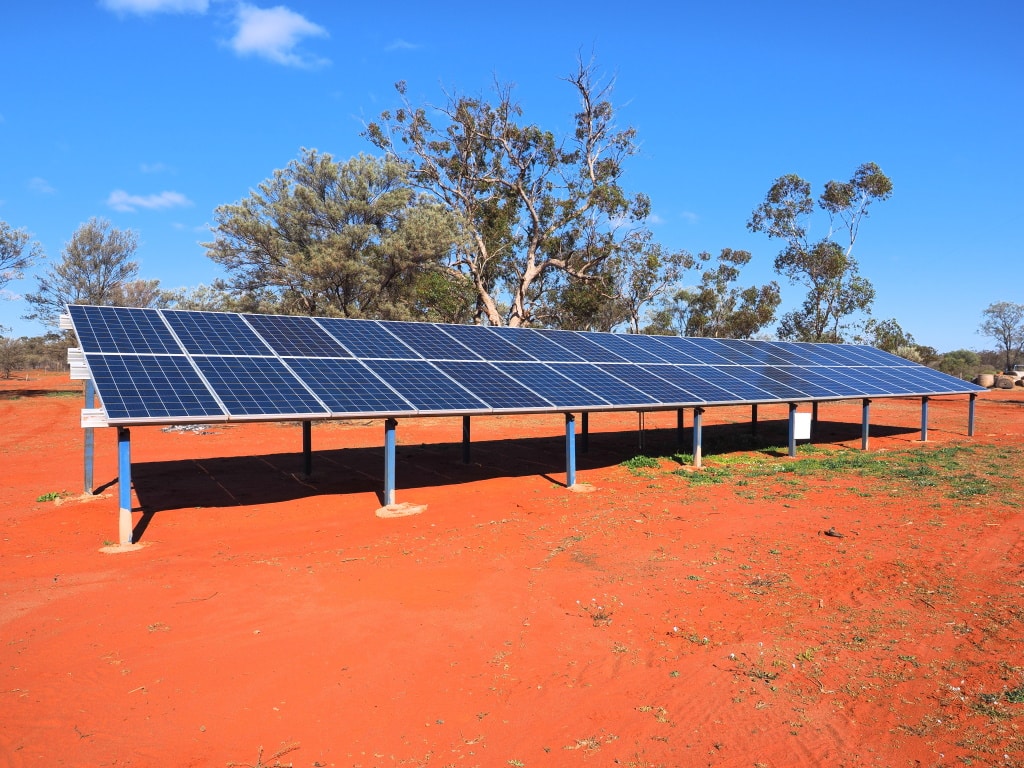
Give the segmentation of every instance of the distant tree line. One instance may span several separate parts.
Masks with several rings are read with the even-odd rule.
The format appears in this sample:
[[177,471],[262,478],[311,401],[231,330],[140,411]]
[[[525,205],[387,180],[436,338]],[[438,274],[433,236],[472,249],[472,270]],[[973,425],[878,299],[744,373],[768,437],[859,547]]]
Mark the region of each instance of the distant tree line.
[[[238,202],[217,207],[207,254],[226,274],[210,285],[170,290],[139,276],[137,235],[95,218],[78,227],[58,259],[37,276],[25,317],[54,328],[67,303],[241,311],[744,338],[766,335],[783,300],[779,284],[743,285],[740,272],[753,260],[751,252],[724,247],[717,255],[669,249],[657,242],[649,226],[651,200],[622,186],[628,162],[639,150],[636,129],[617,125],[611,82],[601,82],[591,65],[581,62],[565,81],[578,102],[570,130],[561,136],[525,120],[510,86],[496,83],[490,98],[450,94],[439,108],[411,103],[405,83],[395,85],[400,105],[369,124],[364,135],[383,156],[360,155],[343,162],[315,149],[307,149]],[[778,318],[776,337],[787,340],[867,343],[925,363],[963,372],[983,364],[964,350],[943,355],[917,344],[895,319],[877,320],[870,315],[875,293],[852,253],[870,206],[890,198],[894,185],[875,163],[864,163],[848,181],[827,181],[816,200],[807,181],[792,173],[776,179],[746,225],[783,245],[773,264],[778,275],[806,292],[802,305]],[[0,289],[46,257],[27,233],[0,222]],[[1021,349],[1020,318],[1006,308],[985,310],[983,333],[998,340],[1007,364]],[[44,342],[3,338],[0,369],[12,370],[8,360],[43,361]],[[812,236],[816,212],[824,225]]]

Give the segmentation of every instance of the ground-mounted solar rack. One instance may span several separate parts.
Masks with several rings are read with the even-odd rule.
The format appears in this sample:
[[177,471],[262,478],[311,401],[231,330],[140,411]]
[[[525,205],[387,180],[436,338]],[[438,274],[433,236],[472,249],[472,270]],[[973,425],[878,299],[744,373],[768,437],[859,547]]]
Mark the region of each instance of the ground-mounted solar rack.
[[706,407],[749,404],[755,425],[759,404],[789,404],[789,452],[795,455],[799,403],[811,403],[816,417],[818,402],[862,399],[862,446],[868,448],[870,403],[872,398],[921,397],[923,439],[927,439],[927,399],[939,395],[969,395],[968,435],[974,435],[974,399],[983,388],[868,346],[636,335],[463,325],[71,305],[61,327],[75,331],[81,346],[68,352],[72,378],[85,380],[86,490],[92,491],[93,428],[113,426],[119,431],[120,543],[131,543],[130,426],[199,423],[298,420],[303,423],[303,450],[308,474],[310,466],[312,420],[383,418],[385,426],[384,504],[395,503],[395,432],[398,418],[462,415],[464,458],[468,463],[470,417],[474,415],[564,413],[566,425],[566,486],[575,485],[576,413],[582,416],[582,438],[587,439],[589,413],[607,411],[677,411],[681,436],[684,409],[693,408],[693,457],[698,465],[701,459],[701,419]]

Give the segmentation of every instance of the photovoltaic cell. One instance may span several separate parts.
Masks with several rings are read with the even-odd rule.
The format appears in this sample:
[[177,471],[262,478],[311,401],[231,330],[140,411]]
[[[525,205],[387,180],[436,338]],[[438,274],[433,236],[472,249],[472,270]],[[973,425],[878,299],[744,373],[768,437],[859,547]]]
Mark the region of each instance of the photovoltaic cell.
[[739,345],[733,343],[729,340],[723,340],[711,338],[695,338],[689,340],[697,347],[704,351],[722,357],[730,363],[740,365],[756,365],[759,361],[751,355],[746,353]]
[[550,408],[554,405],[489,363],[464,361],[439,361],[434,364],[456,381],[494,409]]
[[397,414],[414,411],[414,407],[383,382],[360,362],[352,359],[308,358],[289,358],[287,364],[325,404],[333,414]]
[[657,402],[656,399],[606,372],[594,364],[580,363],[566,363],[551,367],[613,405],[649,405]]
[[270,346],[280,356],[325,357],[347,357],[351,354],[341,346],[311,318],[305,317],[278,315],[243,315],[245,319]]
[[196,418],[224,417],[224,413],[209,390],[184,355],[170,356],[96,354],[87,356],[89,367],[108,419],[113,422],[132,419],[161,419],[182,420]]
[[643,335],[643,342],[653,353],[666,362],[677,364],[698,364],[702,362],[699,358],[683,350],[681,345],[672,342],[675,337]]
[[592,333],[585,335],[574,331],[558,330],[540,330],[539,333],[563,347],[582,359],[591,362],[625,362],[624,358],[591,340]]
[[695,371],[705,371],[706,366],[685,367],[670,365],[650,365],[644,366],[646,370],[692,394],[695,403],[721,403],[742,400],[740,395],[711,383]]
[[194,361],[230,414],[234,416],[328,416],[327,412],[277,358],[255,357],[226,357],[194,356]]
[[488,411],[487,404],[459,385],[431,363],[423,360],[365,360],[366,365],[420,411],[433,412],[456,411]]
[[815,376],[813,381],[809,372],[805,377],[803,369],[797,372],[791,367],[780,367],[766,366],[760,370],[766,377],[797,392],[813,398],[823,398],[834,397],[840,394],[837,390],[827,385],[822,376]]
[[499,327],[492,329],[501,337],[521,349],[529,355],[539,361],[550,362],[582,362],[583,358],[576,355],[535,329]]
[[201,312],[178,310],[161,310],[162,314],[180,340],[189,354],[196,355],[272,355],[270,349],[242,319],[239,315],[231,313]]
[[358,358],[417,359],[421,356],[399,340],[376,321],[341,318],[316,318],[316,322],[353,355]]
[[611,404],[582,386],[557,372],[554,366],[538,363],[496,363],[495,366],[517,381],[539,394],[559,408],[585,408],[607,406]]
[[668,343],[681,352],[694,358],[696,363],[707,365],[717,365],[728,364],[732,361],[727,358],[714,352],[706,344],[701,344],[695,339],[679,337],[658,337]]
[[732,399],[751,402],[775,400],[780,398],[772,393],[750,383],[746,379],[746,371],[728,366],[724,367],[716,366],[694,366],[685,368],[688,371],[721,389],[725,390],[734,395]]
[[666,404],[678,404],[700,402],[691,393],[660,377],[638,364],[623,364],[607,363],[597,365],[602,370],[638,389],[658,402]]
[[445,332],[438,326],[424,323],[402,322],[391,321],[386,324],[386,328],[408,346],[415,350],[424,358],[434,360],[482,360],[480,356]]
[[166,326],[156,310],[131,308],[70,305],[69,310],[82,352],[181,354],[183,351]]
[[473,350],[490,362],[505,361],[534,361],[533,357],[489,326],[469,325],[444,325],[443,330],[465,346]]
[[659,363],[666,362],[665,358],[657,355],[649,344],[643,343],[644,336],[639,334],[625,334],[597,333],[588,335],[592,340],[629,362],[638,363]]

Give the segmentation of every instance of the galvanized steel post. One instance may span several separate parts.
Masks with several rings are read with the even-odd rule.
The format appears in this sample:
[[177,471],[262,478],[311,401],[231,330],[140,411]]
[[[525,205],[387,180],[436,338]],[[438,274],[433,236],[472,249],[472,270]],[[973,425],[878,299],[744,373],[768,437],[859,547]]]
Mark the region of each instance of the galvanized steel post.
[[699,468],[702,462],[702,416],[705,409],[695,406],[693,420],[693,446],[692,450],[693,456],[693,466]]
[[566,453],[566,487],[570,488],[574,486],[576,480],[575,476],[576,472],[575,461],[575,415],[572,413],[565,413]]
[[470,464],[471,417],[468,414],[463,416],[462,431],[462,460],[464,464]]
[[395,503],[395,476],[396,432],[397,422],[394,418],[385,419],[385,460],[384,505],[389,506]]
[[869,428],[870,408],[871,400],[866,398],[862,400],[862,450],[867,451],[869,448]]
[[311,422],[307,420],[302,422],[302,435],[303,445],[304,467],[304,473],[307,478],[311,476],[312,470],[311,447]]
[[130,430],[125,427],[118,427],[117,432],[118,441],[119,497],[119,520],[118,524],[119,536],[119,543],[123,546],[131,544],[133,540],[131,489],[131,464],[130,441]]
[[975,404],[977,397],[977,393],[971,393],[969,397],[968,430],[968,436],[974,436],[975,428]]
[[928,438],[928,407],[929,397],[925,396],[922,399],[921,424],[921,441],[926,442]]
[[796,456],[796,434],[795,430],[796,422],[796,417],[798,405],[795,403],[789,403],[789,414],[788,427],[789,431],[788,440],[788,454],[791,458]]
[[[92,495],[94,487],[94,445],[95,439],[93,427],[85,427],[84,432],[84,492]],[[95,389],[92,379],[85,379],[85,409],[91,409],[95,408]]]
[[581,417],[581,443],[580,448],[583,453],[587,453],[589,450],[589,412],[583,411]]

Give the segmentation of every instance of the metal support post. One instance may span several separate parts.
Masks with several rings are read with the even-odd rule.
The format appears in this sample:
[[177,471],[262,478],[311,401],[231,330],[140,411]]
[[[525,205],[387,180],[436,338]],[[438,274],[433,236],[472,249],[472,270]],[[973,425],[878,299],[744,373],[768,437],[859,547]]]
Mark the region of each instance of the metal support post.
[[[84,492],[92,495],[94,488],[94,447],[95,439],[93,427],[86,427],[84,431]],[[85,379],[85,409],[95,409],[95,389],[92,379]]]
[[645,447],[645,415],[643,411],[638,411],[638,450],[643,451]]
[[123,546],[131,544],[133,540],[132,511],[130,431],[127,427],[118,427],[117,432],[118,441],[119,495],[119,519],[118,523],[119,537],[119,543]]
[[693,420],[693,446],[692,450],[693,456],[693,466],[698,468],[701,467],[702,457],[702,417],[705,409],[695,406]]
[[471,418],[469,415],[464,415],[462,425],[462,460],[464,464],[470,464]]
[[311,476],[312,472],[311,441],[311,422],[307,420],[302,422],[302,436],[303,446],[304,468],[304,473],[307,478]]
[[571,413],[565,413],[566,435],[566,487],[570,488],[574,486],[576,481],[575,474],[575,415]]
[[796,456],[796,439],[795,435],[796,417],[798,405],[795,403],[789,403],[789,412],[788,427],[789,431],[788,440],[788,454],[791,458]]
[[397,422],[394,418],[385,419],[385,456],[384,501],[385,507],[395,504],[395,480],[396,432]]
[[975,402],[977,398],[976,392],[969,395],[968,429],[967,436],[974,436],[975,430]]
[[677,410],[677,429],[676,433],[677,437],[677,449],[681,449],[684,442],[684,409],[681,408]]
[[758,431],[758,404],[751,404],[751,435],[757,435]]
[[928,407],[929,397],[925,396],[922,399],[921,422],[921,441],[926,442],[928,438]]
[[811,430],[812,428],[811,440],[815,439],[814,438],[815,431],[818,425],[818,410],[819,404],[816,400],[812,404],[812,409]]
[[587,453],[589,450],[589,412],[582,412],[581,419],[581,443],[580,448],[583,453]]
[[862,450],[867,451],[869,448],[869,436],[870,408],[871,400],[866,398],[862,400]]

